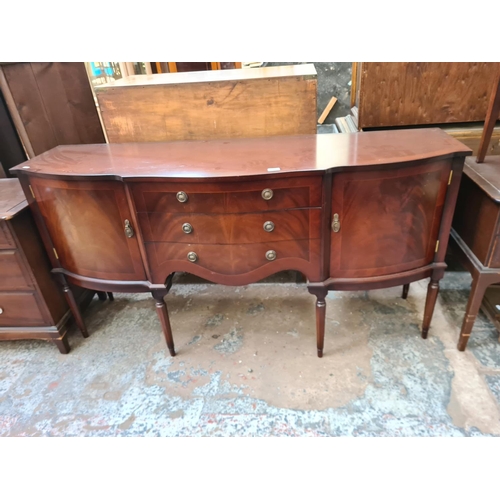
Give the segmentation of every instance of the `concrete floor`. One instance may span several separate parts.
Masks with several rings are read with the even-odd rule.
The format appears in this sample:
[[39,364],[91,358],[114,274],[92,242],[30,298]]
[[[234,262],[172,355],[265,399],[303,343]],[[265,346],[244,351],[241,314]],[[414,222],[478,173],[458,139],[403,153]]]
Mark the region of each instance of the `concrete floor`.
[[171,359],[165,346],[153,300],[146,294],[131,295],[115,294],[115,302],[94,300],[85,315],[91,337],[84,340],[74,328],[70,333],[71,354],[62,356],[54,345],[40,341],[0,342],[0,436],[461,436],[500,435],[500,346],[495,328],[482,314],[478,319],[466,353],[459,353],[455,347],[471,280],[467,272],[448,272],[443,282],[428,340],[421,340],[420,331],[427,281],[412,284],[408,300],[400,299],[401,288],[364,292],[330,293],[327,299],[327,329],[324,359],[316,358],[314,300],[303,283],[269,283],[235,288],[206,284],[176,284],[167,298],[178,355]]

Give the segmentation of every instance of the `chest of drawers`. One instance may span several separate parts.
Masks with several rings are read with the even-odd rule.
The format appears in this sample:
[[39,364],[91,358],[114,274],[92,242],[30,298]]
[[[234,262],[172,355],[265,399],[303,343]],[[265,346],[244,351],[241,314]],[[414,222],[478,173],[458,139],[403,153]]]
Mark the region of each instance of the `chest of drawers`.
[[[50,272],[51,268],[20,184],[17,179],[0,179],[0,340],[37,339],[49,340],[54,343],[62,353],[68,353],[69,347],[66,336],[68,321],[72,318],[65,300],[63,292]],[[76,298],[88,303],[94,293],[75,290]]]
[[464,158],[471,151],[438,129],[345,134],[163,143],[141,143],[59,147],[12,169],[19,176],[56,272],[71,283],[101,291],[152,292],[171,355],[175,353],[164,297],[170,288],[173,272],[185,271],[224,285],[247,285],[282,270],[298,270],[307,277],[309,291],[317,296],[317,333],[318,355],[323,351],[325,300],[328,290],[350,290],[402,285],[427,277],[431,278],[423,328],[426,337],[444,267],[444,259]]

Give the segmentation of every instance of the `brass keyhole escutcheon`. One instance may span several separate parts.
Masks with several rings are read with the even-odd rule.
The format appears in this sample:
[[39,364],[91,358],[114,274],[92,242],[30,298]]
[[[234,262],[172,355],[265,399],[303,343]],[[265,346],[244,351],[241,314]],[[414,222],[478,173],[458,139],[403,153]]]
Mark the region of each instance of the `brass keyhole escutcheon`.
[[271,221],[266,221],[263,226],[263,229],[267,232],[271,232],[274,230],[275,226],[273,222]]
[[273,194],[274,194],[272,190],[270,189],[264,189],[262,192],[262,198],[265,200],[269,200],[273,198]]
[[134,231],[131,225],[129,220],[126,219],[124,222],[124,230],[125,234],[128,238],[132,238],[134,235]]
[[338,214],[334,214],[333,216],[333,220],[332,227],[333,232],[339,232],[341,227],[339,220],[339,216]]
[[184,233],[188,234],[192,232],[193,230],[193,229],[190,223],[185,223],[182,225],[182,229]]
[[270,261],[272,261],[276,259],[277,255],[275,251],[274,250],[270,250],[266,252],[266,259]]
[[194,252],[189,252],[187,255],[187,259],[191,262],[196,262],[198,259],[198,257],[196,253]]
[[182,203],[183,203],[187,202],[188,198],[188,195],[183,191],[181,191],[176,194],[176,196],[177,200]]

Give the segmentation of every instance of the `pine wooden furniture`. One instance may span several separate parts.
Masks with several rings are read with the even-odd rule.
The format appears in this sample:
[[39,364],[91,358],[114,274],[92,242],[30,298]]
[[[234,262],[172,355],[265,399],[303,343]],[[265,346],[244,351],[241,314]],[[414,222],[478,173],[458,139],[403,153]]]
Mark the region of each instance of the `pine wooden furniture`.
[[[307,277],[309,291],[316,295],[317,349],[319,357],[323,352],[325,320],[325,296],[329,290],[352,290],[404,285],[404,295],[410,282],[430,277],[422,334],[426,338],[437,295],[439,282],[445,270],[444,258],[464,160],[471,150],[438,129],[349,134],[310,135],[187,142],[60,146],[12,169],[19,176],[56,273],[66,282],[101,291],[152,292],[170,353],[175,353],[165,300],[174,273],[182,270],[224,285],[246,285],[282,270],[298,270]],[[75,305],[72,310],[82,328],[86,328]]]
[[[18,179],[0,179],[0,340],[37,339],[49,340],[57,346],[62,354],[70,351],[66,335],[71,314],[62,290],[50,272],[51,266],[40,238]],[[75,290],[76,297],[84,306],[92,299],[93,291]]]
[[222,71],[202,71],[131,76],[95,88],[107,137],[110,143],[190,140],[204,140],[228,138],[255,137],[316,133],[316,113],[317,75],[313,64],[245,69],[230,69]]

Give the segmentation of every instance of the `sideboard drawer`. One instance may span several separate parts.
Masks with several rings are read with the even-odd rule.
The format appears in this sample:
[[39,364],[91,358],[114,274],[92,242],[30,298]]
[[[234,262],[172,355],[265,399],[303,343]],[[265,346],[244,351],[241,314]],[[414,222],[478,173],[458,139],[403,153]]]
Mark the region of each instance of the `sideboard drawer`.
[[285,211],[242,214],[186,214],[153,212],[153,213],[138,213],[139,222],[145,241],[198,243],[207,244],[243,244],[320,238],[320,231],[321,209],[298,209]]
[[132,185],[132,191],[137,212],[190,213],[246,213],[266,211],[285,210],[299,208],[321,207],[322,194],[321,187],[321,176],[310,176],[268,180],[233,182],[176,182],[136,183]]
[[34,293],[0,293],[0,326],[40,326],[44,321],[36,300]]
[[[270,263],[278,263],[282,260],[287,259],[301,260],[308,262],[318,258],[320,251],[320,239],[316,240],[299,240],[265,243],[230,245],[187,244],[179,243],[146,243],[146,249],[152,265],[152,272],[154,281],[162,282],[172,270],[180,270],[193,271],[197,268],[202,268],[212,272],[224,275],[233,275],[244,274]],[[292,262],[289,262],[291,269],[295,268]]]
[[0,252],[0,290],[27,290],[33,288],[33,283],[28,282],[23,272],[20,255],[18,250],[5,250]]

